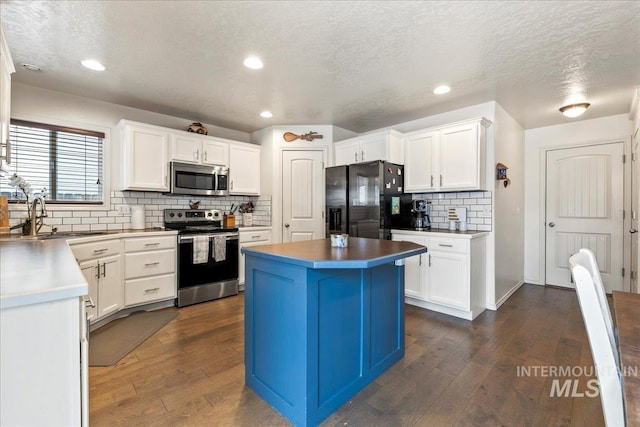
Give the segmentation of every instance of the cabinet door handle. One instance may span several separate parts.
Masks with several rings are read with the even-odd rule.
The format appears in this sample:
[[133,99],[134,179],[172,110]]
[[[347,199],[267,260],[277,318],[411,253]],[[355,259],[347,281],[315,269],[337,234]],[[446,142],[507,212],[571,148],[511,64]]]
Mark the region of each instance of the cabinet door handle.
[[143,292],[147,293],[150,293],[159,291],[159,287],[154,288],[147,289]]
[[432,264],[431,263],[431,254],[429,254],[428,259],[428,265],[430,268]]
[[109,248],[103,248],[101,249],[97,249],[93,251],[94,254],[98,254],[103,253],[109,250],[107,249]]
[[440,175],[440,186],[443,186],[443,177],[444,176]]
[[255,235],[250,238],[253,240],[255,240],[260,238],[260,237],[259,235]]
[[196,150],[195,155],[195,160],[198,161],[199,161],[199,150]]
[[84,301],[85,307],[88,307],[95,308],[96,306],[94,302],[90,296],[85,299]]
[[354,152],[355,163],[356,162],[358,161],[357,156],[358,153],[356,152]]
[[230,188],[232,191],[234,186],[234,181],[232,180],[231,179]]
[[430,177],[430,187],[433,187],[434,185],[434,178],[432,174]]
[[422,254],[420,254],[419,257],[419,266],[423,265],[422,264]]
[[364,161],[365,159],[364,155],[364,151],[361,151],[361,161]]
[[145,267],[149,267],[159,265],[159,262],[154,262],[152,263],[145,263],[144,265]]
[[448,247],[452,248],[454,246],[450,244],[439,244],[439,246],[444,247]]
[[203,161],[205,161],[206,163],[207,159],[207,153],[208,153],[207,151],[203,151]]
[[100,277],[100,263],[101,262],[97,261],[96,274],[96,279],[99,279]]
[[106,278],[106,263],[103,263],[102,266],[102,277],[105,278]]
[[143,246],[147,247],[152,247],[157,246],[161,243],[158,242],[154,242],[156,243],[148,243]]

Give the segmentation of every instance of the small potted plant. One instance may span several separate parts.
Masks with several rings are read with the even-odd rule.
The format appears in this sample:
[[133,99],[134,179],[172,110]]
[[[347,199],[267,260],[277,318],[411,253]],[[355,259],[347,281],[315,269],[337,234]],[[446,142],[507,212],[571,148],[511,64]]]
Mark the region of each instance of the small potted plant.
[[253,203],[250,201],[248,202],[242,203],[240,206],[239,211],[242,215],[243,226],[252,226],[253,224],[253,215],[254,207]]
[[[10,228],[12,230],[22,228],[22,235],[29,235],[31,232],[31,205],[34,194],[30,184],[26,180],[15,173],[9,178],[10,185],[16,188],[16,197],[19,201],[19,204],[23,199],[27,207],[27,215],[20,223],[15,225]],[[48,191],[44,187],[39,194],[44,197]],[[41,222],[35,226],[37,226],[38,230],[42,227],[43,223]],[[17,190],[21,191],[22,195],[18,194]]]

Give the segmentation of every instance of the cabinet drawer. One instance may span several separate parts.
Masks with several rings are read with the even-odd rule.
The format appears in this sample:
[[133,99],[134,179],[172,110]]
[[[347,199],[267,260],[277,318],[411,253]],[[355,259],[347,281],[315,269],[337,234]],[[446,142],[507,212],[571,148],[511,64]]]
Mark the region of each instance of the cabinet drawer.
[[468,240],[464,239],[458,239],[436,238],[429,238],[427,247],[429,251],[434,251],[457,252],[466,253],[469,251]]
[[125,239],[124,247],[126,252],[136,252],[148,250],[167,249],[176,249],[177,239],[175,235],[169,236],[160,236]]
[[173,249],[169,250],[151,251],[125,254],[125,279],[129,279],[141,277],[150,276],[175,272],[176,258],[176,251]]
[[245,232],[244,231],[239,234],[240,243],[256,242],[263,241],[269,241],[271,238],[271,230],[265,230],[261,231]]
[[175,273],[171,274],[140,279],[128,280],[125,283],[125,293],[124,298],[125,302],[125,306],[135,305],[157,300],[167,299],[176,297],[176,278]]
[[80,262],[91,259],[101,257],[120,254],[121,250],[120,238],[115,240],[110,240],[95,242],[70,245],[70,247],[76,259]]

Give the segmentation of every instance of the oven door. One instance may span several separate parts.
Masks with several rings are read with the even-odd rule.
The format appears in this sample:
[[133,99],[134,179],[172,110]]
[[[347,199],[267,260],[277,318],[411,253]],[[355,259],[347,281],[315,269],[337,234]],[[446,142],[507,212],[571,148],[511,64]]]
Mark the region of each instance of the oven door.
[[[214,234],[204,234],[209,239],[208,248],[208,254],[206,262],[198,263],[194,263],[194,236],[203,236],[203,234],[183,234],[178,236],[178,288],[181,289],[218,282],[234,280],[238,279],[238,258],[239,254],[238,249],[239,240],[238,233],[216,233]],[[223,260],[215,258],[215,250],[214,243],[216,238],[225,239],[225,256]]]

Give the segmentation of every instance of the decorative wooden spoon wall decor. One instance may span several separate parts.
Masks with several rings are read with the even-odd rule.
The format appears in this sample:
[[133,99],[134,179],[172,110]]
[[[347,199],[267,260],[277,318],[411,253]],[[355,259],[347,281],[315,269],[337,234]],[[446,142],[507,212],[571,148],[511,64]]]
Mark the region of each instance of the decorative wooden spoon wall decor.
[[289,132],[284,133],[283,137],[286,142],[291,142],[297,139],[299,139],[307,141],[312,141],[315,139],[322,139],[324,135],[321,135],[316,132],[314,132],[310,131],[309,133],[301,135],[297,135],[293,133]]

